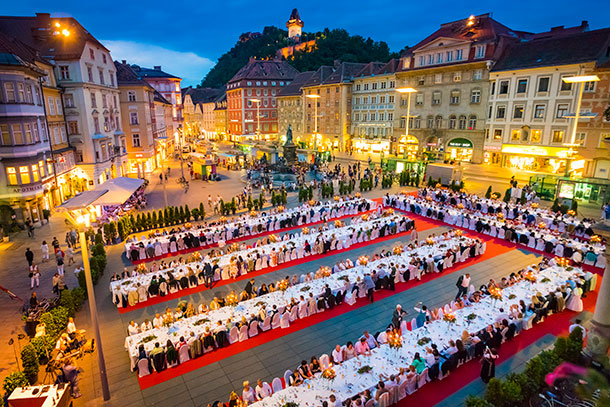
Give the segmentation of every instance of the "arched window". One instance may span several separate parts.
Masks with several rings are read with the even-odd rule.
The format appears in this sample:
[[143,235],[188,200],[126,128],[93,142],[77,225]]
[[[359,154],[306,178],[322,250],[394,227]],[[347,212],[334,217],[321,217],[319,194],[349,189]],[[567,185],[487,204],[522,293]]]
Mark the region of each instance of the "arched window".
[[449,118],[449,129],[454,129],[456,128],[456,124],[457,120],[455,115],[451,115]]
[[433,128],[434,124],[434,117],[431,115],[427,117],[427,128]]
[[435,118],[435,128],[439,129],[442,128],[442,116],[438,115]]
[[471,130],[476,130],[477,122],[477,118],[475,115],[471,115],[469,118],[468,129]]
[[463,115],[459,117],[459,119],[458,126],[460,130],[465,130],[466,128],[466,116]]

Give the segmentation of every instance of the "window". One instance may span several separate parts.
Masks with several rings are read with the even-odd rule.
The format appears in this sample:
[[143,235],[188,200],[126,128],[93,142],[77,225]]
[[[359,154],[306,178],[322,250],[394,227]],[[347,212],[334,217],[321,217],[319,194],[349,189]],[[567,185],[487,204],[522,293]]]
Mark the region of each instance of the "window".
[[552,143],[559,144],[563,143],[564,139],[564,131],[560,130],[554,130],[552,134]]
[[577,132],[576,134],[575,141],[578,145],[583,146],[585,145],[586,137],[587,132]]
[[32,135],[32,128],[30,123],[26,123],[24,124],[25,136],[25,140],[26,144],[30,144],[33,142]]
[[427,60],[427,64],[431,65],[432,63],[433,65],[434,60],[434,56],[431,54],[429,54]]
[[446,61],[448,62],[452,62],[453,60],[453,51],[447,51],[446,54]]
[[463,50],[459,49],[461,50],[456,50],[456,61],[461,61],[463,57]]
[[96,133],[100,133],[100,130],[99,119],[96,117],[93,118],[94,126],[94,132]]
[[131,102],[136,102],[136,92],[134,91],[128,91],[128,101]]
[[379,97],[379,103],[384,104],[385,102],[385,95],[384,97],[383,95]]
[[34,88],[35,94],[36,104],[40,105],[42,104],[42,100],[40,94],[39,88],[37,87]]
[[9,127],[8,124],[0,124],[0,141],[2,145],[11,145],[12,143],[12,139],[9,131]]
[[354,119],[355,121],[359,121],[360,119],[360,113],[355,113],[354,115]]
[[531,132],[531,140],[529,140],[533,143],[540,143],[541,141],[542,134],[542,130],[538,129],[532,129]]
[[391,89],[395,87],[395,81],[390,81],[389,84],[389,88]]
[[524,106],[522,105],[515,105],[514,107],[513,118],[516,119],[522,119],[524,114]]
[[380,84],[380,88],[382,89],[386,89],[387,86],[387,82],[383,81],[385,82],[381,82]]
[[476,116],[472,115],[469,118],[468,129],[471,130],[476,130],[477,123],[477,119]]
[[70,108],[74,107],[74,99],[72,94],[64,94],[64,100],[65,106]]
[[427,119],[427,127],[429,128],[433,128],[434,124],[434,118],[432,116],[428,116]]
[[394,103],[395,98],[394,95],[389,95],[388,98],[388,103]]
[[501,141],[502,139],[502,129],[494,129],[494,137],[493,137],[495,141]]
[[30,177],[29,170],[27,166],[20,166],[19,169],[20,176],[21,180],[21,184],[28,184],[31,182]]
[[509,85],[509,81],[507,80],[503,80],[505,81],[500,81],[499,89],[499,93],[500,95],[504,94],[508,94]]
[[26,93],[26,96],[25,101],[28,103],[33,104],[32,90],[31,86],[27,85],[25,89]]
[[138,123],[138,113],[136,112],[130,112],[130,124],[133,125],[137,125]]
[[6,169],[7,173],[8,183],[10,185],[16,185],[18,184],[15,167],[7,167]]
[[14,141],[16,145],[20,145],[24,144],[23,134],[22,129],[20,124],[14,124],[12,125],[13,137]]
[[461,72],[454,72],[453,75],[453,81],[456,82],[460,82],[462,79]]
[[452,90],[450,96],[450,103],[455,105],[460,103],[460,91],[458,90]]
[[596,82],[592,81],[588,82],[584,82],[583,85],[583,92],[595,92],[595,86]]
[[482,80],[483,75],[483,71],[482,69],[478,69],[473,71],[473,80]]
[[38,167],[39,166],[35,164],[31,166],[33,178],[33,182],[38,182],[40,179]]
[[69,121],[68,124],[69,134],[71,135],[75,135],[79,133],[78,128],[78,122],[76,121]]
[[475,48],[475,58],[483,58],[485,55],[485,45],[477,45]]
[[356,84],[356,91],[359,91],[361,87],[361,85],[360,84]]
[[56,114],[54,102],[52,97],[49,96],[47,99],[47,104],[49,113],[51,116],[55,116]]
[[566,76],[563,76],[561,81],[560,91],[564,92],[571,91],[572,87],[572,83],[566,83],[563,79]]
[[436,116],[435,119],[435,124],[434,122],[435,128],[439,129],[442,128],[442,116]]
[[60,127],[61,138],[61,142],[65,143],[66,142],[67,142],[65,127],[61,126],[63,127]]
[[490,94],[493,95],[495,94],[496,83],[494,80],[491,85],[491,89]]
[[499,119],[503,119],[505,118],[506,108],[505,106],[497,106],[496,113],[496,118]]
[[443,54],[441,53],[437,53],[436,56],[436,62],[437,64],[441,64],[443,61]]
[[416,96],[416,105],[422,105],[424,102],[424,94],[422,93],[417,93]]
[[527,92],[527,88],[528,80],[526,79],[519,79],[517,82],[517,91],[516,89],[517,94],[522,94]]
[[18,85],[17,86],[19,99],[19,102],[23,103],[24,101],[25,103],[25,93],[24,84],[20,82],[16,84]]
[[435,74],[434,79],[434,83],[439,84],[437,83],[442,83],[442,79],[443,75],[441,74]]
[[473,89],[471,92],[471,103],[480,103],[481,94],[481,90],[479,89]]
[[141,147],[140,140],[140,135],[138,134],[132,134],[132,146],[135,147]]
[[94,92],[92,92],[90,93],[91,101],[91,107],[93,108],[97,108],[97,105],[96,96]]
[[557,118],[564,118],[562,117],[568,114],[569,105],[567,104],[558,104],[557,108],[556,117]]
[[95,58],[94,50],[90,48],[89,50],[90,54],[90,59],[94,60]]
[[88,66],[87,68],[88,78],[89,82],[93,83],[93,77],[92,68]]
[[456,127],[456,123],[457,121],[456,116],[452,115],[449,117],[448,128],[451,129],[455,129]]
[[538,86],[537,91],[540,92],[548,92],[550,83],[550,77],[540,77],[538,81]]
[[6,101],[10,103],[12,103],[16,102],[16,97],[15,92],[14,83],[10,82],[4,82],[4,87],[6,95]]
[[57,114],[60,115],[62,114],[62,109],[61,102],[60,98],[55,98],[55,103]]
[[392,121],[393,119],[393,114],[392,112],[388,112],[388,121]]
[[434,91],[432,97],[432,105],[440,105],[441,101],[441,92],[439,91]]
[[546,106],[542,104],[536,104],[534,108],[534,118],[537,119],[544,119],[545,113],[545,108]]
[[108,63],[107,62],[107,59],[106,54],[102,54],[103,65],[104,64]]
[[511,132],[511,141],[516,142],[520,141],[522,131],[519,129],[513,129]]
[[63,80],[70,80],[69,67],[70,66],[64,65],[60,66],[59,67],[60,75],[60,79]]
[[465,130],[466,128],[466,116],[463,116],[463,115],[459,117],[458,124],[458,128],[461,130]]
[[418,79],[418,84],[419,86],[423,86],[425,83],[425,76],[420,76]]
[[376,96],[372,96],[371,99],[371,104],[375,104],[377,103],[377,99]]
[[378,86],[377,82],[373,82],[375,83],[372,83],[372,90],[376,90]]
[[107,95],[103,93],[102,94],[102,106],[104,109],[107,108],[108,105],[107,100]]

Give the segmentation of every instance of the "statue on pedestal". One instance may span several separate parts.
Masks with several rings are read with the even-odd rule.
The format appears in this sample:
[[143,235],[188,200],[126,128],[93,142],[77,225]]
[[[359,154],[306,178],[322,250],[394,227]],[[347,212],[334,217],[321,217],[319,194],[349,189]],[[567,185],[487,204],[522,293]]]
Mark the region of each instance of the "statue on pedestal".
[[286,140],[283,146],[283,155],[286,161],[286,164],[290,165],[296,161],[296,150],[297,146],[294,144],[292,132],[291,125],[289,124],[286,134]]

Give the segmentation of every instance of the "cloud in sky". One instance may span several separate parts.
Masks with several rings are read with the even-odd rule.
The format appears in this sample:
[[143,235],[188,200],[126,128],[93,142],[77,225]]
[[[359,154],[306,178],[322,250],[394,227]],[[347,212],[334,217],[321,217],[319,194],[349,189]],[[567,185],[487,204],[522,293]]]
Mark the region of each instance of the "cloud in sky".
[[164,48],[160,46],[132,41],[116,40],[102,40],[101,42],[109,49],[114,60],[127,60],[128,63],[135,64],[151,68],[156,65],[161,65],[163,70],[174,75],[181,77],[183,86],[193,85],[197,85],[215,63],[209,59],[200,56],[192,52],[185,52]]

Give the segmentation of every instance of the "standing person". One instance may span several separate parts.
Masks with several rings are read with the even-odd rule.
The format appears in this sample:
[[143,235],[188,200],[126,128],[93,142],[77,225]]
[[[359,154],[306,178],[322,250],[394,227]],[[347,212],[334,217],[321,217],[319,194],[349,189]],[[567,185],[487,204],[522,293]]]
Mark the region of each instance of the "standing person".
[[364,287],[367,292],[367,297],[370,301],[372,303],[374,302],[373,293],[374,293],[375,285],[370,275],[369,273],[365,274],[363,279]]
[[71,386],[71,394],[72,398],[77,398],[81,397],[81,395],[78,383],[78,375],[79,371],[72,359],[68,359],[62,369],[64,376]]
[[481,361],[482,366],[481,367],[481,371],[480,375],[483,382],[487,384],[490,379],[495,377],[495,367],[496,359],[499,357],[496,352],[492,349],[486,347],[483,357]]
[[31,290],[32,288],[33,290],[34,286],[39,287],[39,283],[40,273],[37,265],[33,263],[32,263],[29,268],[29,274],[31,285]]
[[68,266],[72,264],[74,264],[74,251],[71,245],[68,245],[68,247],[66,250],[66,258],[67,264]]
[[163,184],[163,175],[162,171],[159,175],[160,180],[160,184]]
[[34,253],[30,250],[29,246],[28,248],[26,248],[25,256],[28,263],[28,266],[32,266],[34,258]]
[[32,222],[28,217],[25,223],[25,224],[25,225],[28,235],[28,237],[34,237],[34,228]]
[[41,246],[42,258],[42,262],[48,261],[49,259],[49,249],[46,240],[43,240]]
[[455,298],[456,300],[464,295],[466,295],[468,291],[469,285],[470,287],[471,278],[469,273],[466,273],[466,274],[459,277],[456,283],[457,289],[458,287],[458,292]]
[[66,231],[65,241],[68,246],[70,246],[71,242],[70,234],[69,230],[67,233]]
[[64,259],[61,250],[57,252],[57,271],[60,276],[63,276],[64,274]]

